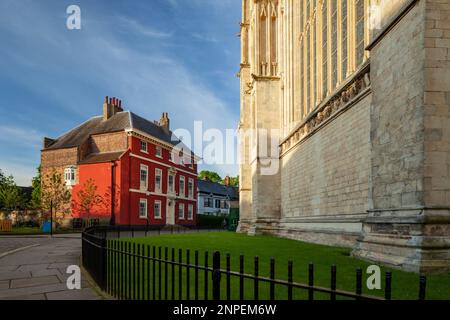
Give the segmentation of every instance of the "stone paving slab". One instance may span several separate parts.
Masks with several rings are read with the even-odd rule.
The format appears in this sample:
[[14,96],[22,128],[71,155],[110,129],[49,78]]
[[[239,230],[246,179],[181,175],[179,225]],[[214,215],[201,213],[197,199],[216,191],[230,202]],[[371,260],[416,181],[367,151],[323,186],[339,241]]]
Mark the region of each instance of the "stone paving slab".
[[8,280],[15,279],[26,278],[31,276],[31,273],[28,271],[11,271],[9,272],[5,271],[0,273],[0,280]]
[[56,269],[47,269],[43,270],[35,270],[31,271],[31,276],[34,277],[54,276],[56,276],[61,279],[64,279],[60,281],[63,282],[66,278],[66,276],[61,273],[60,270]]
[[54,292],[46,293],[46,296],[48,300],[97,300],[100,298],[93,291],[87,288],[79,290],[74,290],[58,292]]
[[[78,234],[72,237],[57,237],[43,240],[39,245],[9,254],[0,258],[0,299],[37,300],[43,299],[62,300],[83,300],[102,299],[103,297],[99,295],[97,291],[93,289],[91,283],[86,279],[82,272],[81,286],[82,290],[70,290],[67,288],[66,281],[69,276],[66,272],[68,265],[79,265],[81,262],[81,240]],[[25,239],[19,237],[15,239],[20,244],[26,243]],[[13,239],[8,239],[10,245],[15,246],[11,244]],[[0,237],[0,243],[4,240]],[[34,237],[31,241],[35,241]]]
[[42,294],[50,292],[61,291],[67,290],[66,284],[64,283],[57,283],[59,284],[43,285],[39,285],[34,287],[30,287],[18,288],[14,289],[12,288],[4,290],[0,290],[0,299],[6,298],[11,297],[9,298],[15,297],[32,295],[37,294]]
[[4,266],[0,266],[0,273],[5,272],[14,271],[19,267],[16,265],[6,265]]
[[46,298],[45,294],[34,294],[32,295],[17,296],[11,297],[5,297],[1,299],[5,300],[46,300]]
[[46,269],[49,265],[48,263],[45,263],[41,264],[36,264],[22,265],[18,267],[15,271],[22,272],[31,272]]
[[53,284],[62,283],[60,279],[55,275],[49,275],[51,276],[36,277],[32,277],[21,279],[17,279],[11,280],[10,287],[11,289],[29,287],[33,287],[42,285]]
[[0,290],[9,289],[9,285],[10,281],[8,280],[2,280],[4,281],[0,281]]
[[20,236],[16,237],[10,236],[0,236],[0,254],[31,245],[39,244],[43,244],[47,243],[52,240],[47,237],[48,236],[42,237],[28,237]]

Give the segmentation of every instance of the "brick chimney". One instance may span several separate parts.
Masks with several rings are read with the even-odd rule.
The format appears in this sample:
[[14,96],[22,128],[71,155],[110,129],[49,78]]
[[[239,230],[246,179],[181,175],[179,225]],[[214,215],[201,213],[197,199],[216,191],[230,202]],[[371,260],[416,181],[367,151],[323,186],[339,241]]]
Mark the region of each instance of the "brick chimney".
[[103,106],[103,121],[106,121],[117,113],[123,111],[122,106],[122,101],[117,98],[113,97],[109,98],[110,97],[106,96],[105,99]]
[[230,177],[228,176],[227,175],[224,179],[224,185],[226,186],[230,186]]
[[55,140],[47,137],[44,137],[43,140],[43,147],[44,149],[49,147]]
[[168,113],[162,113],[162,115],[160,119],[159,124],[166,133],[169,134],[170,132],[170,121],[168,115]]

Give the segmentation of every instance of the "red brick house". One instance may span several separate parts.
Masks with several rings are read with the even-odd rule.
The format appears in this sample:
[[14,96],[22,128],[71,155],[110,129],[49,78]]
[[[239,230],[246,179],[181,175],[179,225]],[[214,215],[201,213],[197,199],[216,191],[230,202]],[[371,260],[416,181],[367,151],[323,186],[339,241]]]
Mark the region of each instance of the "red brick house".
[[[159,122],[147,120],[129,111],[123,111],[120,100],[106,97],[103,107],[103,114],[90,119],[56,139],[44,138],[44,145],[41,154],[41,171],[43,177],[54,169],[64,176],[65,183],[72,193],[71,214],[72,218],[99,218],[104,220],[111,219],[115,224],[140,225],[149,223],[155,225],[192,225],[196,224],[197,206],[197,171],[196,156],[175,137],[170,130],[168,114],[164,113]],[[91,179],[97,189],[97,194],[101,196],[103,203],[93,206],[89,213],[79,207],[79,191],[86,187],[86,182]]]

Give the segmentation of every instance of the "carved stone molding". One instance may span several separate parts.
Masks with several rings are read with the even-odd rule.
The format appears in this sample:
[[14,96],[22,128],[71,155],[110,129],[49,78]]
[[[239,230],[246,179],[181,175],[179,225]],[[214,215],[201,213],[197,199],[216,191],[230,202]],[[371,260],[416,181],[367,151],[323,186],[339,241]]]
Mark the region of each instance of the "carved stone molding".
[[355,75],[354,77],[340,87],[333,96],[329,98],[321,105],[297,127],[280,143],[280,157],[286,153],[296,145],[309,136],[321,126],[325,122],[347,107],[355,102],[364,91],[365,93],[370,86],[370,64],[366,63]]

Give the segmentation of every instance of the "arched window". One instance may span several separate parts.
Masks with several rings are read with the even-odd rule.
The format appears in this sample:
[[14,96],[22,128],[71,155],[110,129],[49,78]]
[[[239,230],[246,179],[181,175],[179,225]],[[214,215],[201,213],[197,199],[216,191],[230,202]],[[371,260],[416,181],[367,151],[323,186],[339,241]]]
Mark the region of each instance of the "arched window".
[[331,1],[331,29],[332,27],[331,36],[331,56],[332,62],[331,60],[332,66],[332,81],[333,89],[337,87],[338,81],[338,70],[337,47],[338,34],[337,29],[337,1]]
[[341,0],[341,17],[342,15],[341,23],[342,21],[341,28],[342,32],[341,37],[342,40],[341,45],[342,50],[341,67],[341,74],[342,80],[345,80],[347,76],[348,60],[348,13],[347,0]]
[[328,4],[327,6],[328,1],[324,1],[322,9],[322,98],[326,98],[328,91]]
[[364,0],[356,0],[355,4],[356,6],[356,66],[361,65],[364,61],[365,45],[364,41],[365,29],[365,9]]

